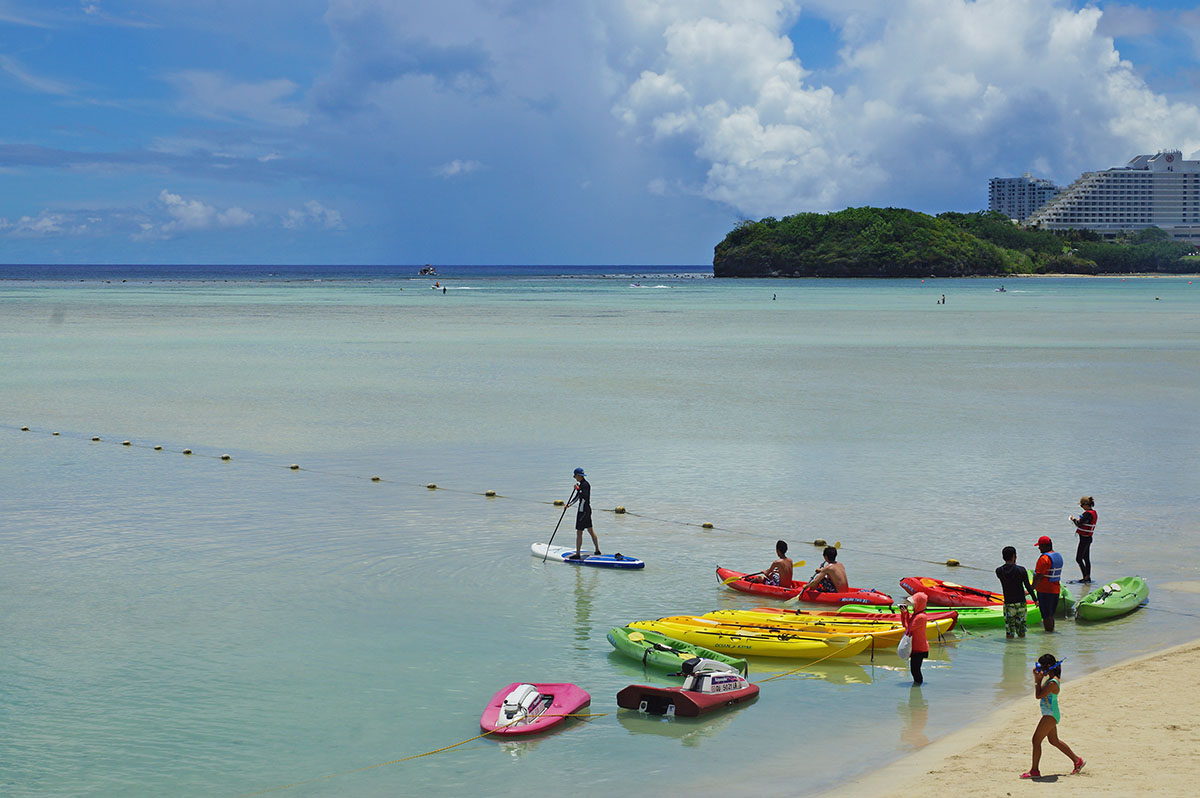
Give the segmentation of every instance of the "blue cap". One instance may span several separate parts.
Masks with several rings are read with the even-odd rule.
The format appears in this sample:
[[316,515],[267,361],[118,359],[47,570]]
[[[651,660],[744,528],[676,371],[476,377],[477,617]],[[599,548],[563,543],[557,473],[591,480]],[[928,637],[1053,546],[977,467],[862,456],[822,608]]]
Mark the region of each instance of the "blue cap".
[[584,476],[586,475],[582,467],[578,467],[574,469],[574,473],[575,475]]

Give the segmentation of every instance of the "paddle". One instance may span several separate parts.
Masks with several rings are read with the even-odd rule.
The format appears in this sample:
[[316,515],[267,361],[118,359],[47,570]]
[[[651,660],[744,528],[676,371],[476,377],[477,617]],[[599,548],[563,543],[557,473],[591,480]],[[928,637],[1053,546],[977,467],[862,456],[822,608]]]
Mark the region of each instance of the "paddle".
[[[721,586],[727,585],[735,581],[746,579],[751,576],[760,575],[764,574],[764,571],[735,576],[727,578],[721,581]],[[793,567],[802,567],[806,565],[806,561],[802,560],[793,564]]]
[[[550,546],[553,540],[569,506],[569,500],[568,503],[564,505],[563,511],[558,522],[555,527],[547,546],[546,554],[544,555],[543,562],[547,561]],[[577,487],[576,485],[571,492],[573,494]]]

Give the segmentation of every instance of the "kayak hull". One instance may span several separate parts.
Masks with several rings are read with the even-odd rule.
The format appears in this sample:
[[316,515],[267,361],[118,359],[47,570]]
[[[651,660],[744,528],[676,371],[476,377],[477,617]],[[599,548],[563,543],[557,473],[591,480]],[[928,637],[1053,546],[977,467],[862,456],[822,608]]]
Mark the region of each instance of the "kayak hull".
[[[570,716],[590,704],[590,696],[585,690],[571,683],[548,683],[516,682],[502,688],[494,695],[485,708],[480,720],[480,727],[495,736],[505,737],[526,735],[544,732],[561,724]],[[526,718],[514,722],[502,716],[502,709],[506,696],[523,684],[533,684],[539,695],[539,702]]]
[[531,547],[531,552],[534,557],[542,558],[548,561],[556,561],[571,565],[627,570],[644,569],[645,565],[644,561],[627,555],[618,554],[606,555],[583,554],[581,559],[568,559],[576,551],[572,548],[553,546],[541,543],[534,543]]
[[671,712],[678,717],[695,717],[753,700],[759,695],[759,685],[751,684],[739,690],[717,693],[703,693],[676,687],[667,688],[644,685],[629,685],[617,693],[617,703],[620,708],[642,711],[654,715],[662,715]]
[[867,649],[872,643],[871,636],[819,636],[770,632],[725,626],[717,623],[702,628],[697,626],[658,620],[654,621],[636,621],[627,625],[632,628],[647,629],[680,640],[693,643],[719,652],[736,656],[756,656],[811,659],[840,658],[853,656]]
[[1139,577],[1131,576],[1111,581],[1090,592],[1076,603],[1076,613],[1078,618],[1091,621],[1108,619],[1126,614],[1136,609],[1148,598],[1149,588],[1145,580]]
[[628,627],[615,627],[608,632],[607,639],[618,652],[649,667],[670,672],[679,671],[682,663],[694,656],[725,663],[735,668],[744,675],[748,672],[748,662],[743,658],[735,657],[684,641],[674,639],[653,631],[632,629]]
[[[801,601],[822,604],[849,604],[890,605],[893,601],[891,596],[873,589],[852,588],[846,591],[836,592],[802,591],[806,583],[793,581],[789,587],[769,585],[743,579],[738,579],[725,585],[738,591],[760,596],[785,600],[795,598]],[[742,577],[747,574],[718,566],[716,570],[718,581],[722,582],[735,576]]]
[[900,580],[901,587],[910,595],[919,592],[926,593],[929,605],[953,607],[975,607],[1002,606],[1004,602],[1001,593],[963,586],[958,584],[928,577],[907,577]]
[[[875,638],[875,644],[897,644],[906,632],[898,617],[880,621],[866,619],[859,621],[849,615],[842,616],[840,622],[837,618],[821,617],[792,613],[766,613],[755,610],[720,610],[708,613],[701,617],[728,623],[750,626],[768,625],[772,628],[793,629],[803,634],[818,633],[853,635],[868,634]],[[937,639],[948,633],[955,625],[957,619],[943,616],[936,620],[930,619],[926,624],[928,639]]]

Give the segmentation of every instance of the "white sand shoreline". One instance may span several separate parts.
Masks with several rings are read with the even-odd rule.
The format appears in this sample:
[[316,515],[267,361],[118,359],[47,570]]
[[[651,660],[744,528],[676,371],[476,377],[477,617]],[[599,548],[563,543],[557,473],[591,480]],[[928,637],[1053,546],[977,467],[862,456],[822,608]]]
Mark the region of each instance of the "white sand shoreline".
[[1040,780],[1021,780],[1019,774],[1029,769],[1032,733],[1038,717],[1038,706],[1032,695],[1032,679],[1028,696],[997,709],[981,721],[947,735],[913,753],[821,795],[825,798],[846,798],[862,796],[907,798],[922,793],[960,794],[983,798],[1054,794],[1055,798],[1090,798],[1094,796],[1180,796],[1196,793],[1194,773],[1200,768],[1200,746],[1195,739],[1200,727],[1200,690],[1195,689],[1194,674],[1200,671],[1200,639],[1168,649],[1143,655],[1072,680],[1068,674],[1063,683],[1061,736],[1087,763],[1082,773],[1070,776],[1070,761],[1054,747],[1043,744]]

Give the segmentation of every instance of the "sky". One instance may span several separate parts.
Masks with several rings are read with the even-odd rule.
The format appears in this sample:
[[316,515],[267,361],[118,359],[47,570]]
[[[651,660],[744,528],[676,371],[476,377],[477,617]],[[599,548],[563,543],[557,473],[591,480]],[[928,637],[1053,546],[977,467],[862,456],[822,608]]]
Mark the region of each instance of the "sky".
[[0,0],[0,263],[77,263],[702,265],[711,263],[713,248],[739,220],[869,205],[904,207],[932,213],[984,209],[988,179],[1030,173],[1067,185],[1084,171],[1121,166],[1135,155],[1173,148],[1200,158],[1200,7],[1175,0],[1082,3],[1068,0],[294,0]]

